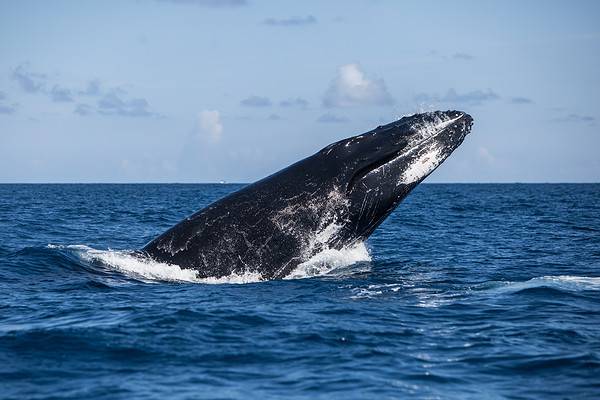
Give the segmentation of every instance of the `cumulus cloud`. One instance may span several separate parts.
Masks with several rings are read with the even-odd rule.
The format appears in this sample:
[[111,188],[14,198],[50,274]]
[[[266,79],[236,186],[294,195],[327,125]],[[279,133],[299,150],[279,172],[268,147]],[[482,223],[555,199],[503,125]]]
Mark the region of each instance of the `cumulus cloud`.
[[326,113],[317,118],[317,122],[322,123],[343,123],[348,122],[348,119],[344,117],[337,116],[333,114],[329,113]]
[[271,101],[269,98],[265,97],[257,96],[254,95],[242,100],[240,103],[241,105],[251,107],[267,107],[272,105]]
[[309,104],[307,100],[306,100],[302,98],[299,97],[295,98],[291,98],[284,100],[283,100],[278,104],[282,107],[290,107],[307,108]]
[[200,112],[198,122],[199,130],[201,134],[205,135],[214,141],[218,141],[221,138],[223,130],[223,126],[221,120],[220,112],[216,110],[204,110]]
[[268,18],[263,21],[263,24],[271,26],[288,27],[306,26],[307,25],[316,24],[317,20],[314,16],[310,15],[305,17],[301,17],[295,16],[281,19],[273,18]]
[[515,104],[529,104],[533,103],[533,100],[530,99],[525,97],[513,97],[510,99],[510,103]]
[[28,93],[37,93],[43,91],[47,78],[45,74],[34,73],[30,71],[27,64],[21,64],[14,69],[12,75],[12,79],[15,80],[22,90]]
[[322,104],[326,107],[344,107],[362,105],[389,105],[393,103],[393,99],[388,92],[385,83],[382,79],[368,79],[358,64],[347,64],[339,67],[337,74],[324,96]]
[[423,93],[418,95],[414,98],[416,102],[437,103],[450,103],[457,104],[480,105],[486,102],[498,99],[501,97],[490,89],[484,90],[477,90],[460,94],[455,89],[450,88],[445,95],[441,96],[435,95],[431,95]]
[[222,8],[243,6],[247,4],[247,0],[156,0],[160,2],[176,4],[191,5],[207,7],[218,8]]

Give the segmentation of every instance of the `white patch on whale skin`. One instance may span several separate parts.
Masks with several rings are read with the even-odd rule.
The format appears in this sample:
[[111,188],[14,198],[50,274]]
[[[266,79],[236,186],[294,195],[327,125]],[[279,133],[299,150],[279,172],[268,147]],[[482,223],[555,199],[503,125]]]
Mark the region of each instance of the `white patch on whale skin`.
[[431,173],[443,160],[442,149],[437,146],[432,146],[431,150],[425,152],[417,157],[403,172],[398,183],[401,184],[410,184],[417,181]]

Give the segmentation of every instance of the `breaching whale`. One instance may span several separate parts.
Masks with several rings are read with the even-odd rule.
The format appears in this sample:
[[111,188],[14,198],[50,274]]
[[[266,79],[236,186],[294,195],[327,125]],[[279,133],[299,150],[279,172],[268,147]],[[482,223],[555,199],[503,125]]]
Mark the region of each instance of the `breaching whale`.
[[147,244],[141,251],[154,260],[196,270],[200,278],[218,278],[235,274],[258,273],[263,280],[283,278],[299,265],[325,249],[341,249],[365,240],[415,187],[446,159],[462,142],[471,129],[472,117],[461,111],[436,111],[407,116],[362,134],[333,143],[315,154],[227,196],[186,218]]

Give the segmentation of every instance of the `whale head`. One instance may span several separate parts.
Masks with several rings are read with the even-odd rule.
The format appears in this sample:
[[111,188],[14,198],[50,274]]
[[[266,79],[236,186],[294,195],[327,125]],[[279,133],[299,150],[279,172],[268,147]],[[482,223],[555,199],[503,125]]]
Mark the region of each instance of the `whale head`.
[[367,238],[373,231],[398,205],[409,193],[415,187],[440,165],[461,143],[470,131],[473,121],[470,115],[460,111],[435,111],[407,116],[363,134],[345,139],[329,145],[314,156],[322,158],[329,167],[336,165],[336,173],[331,178],[339,190],[343,190],[347,201],[343,218],[346,222],[336,236],[340,244]]

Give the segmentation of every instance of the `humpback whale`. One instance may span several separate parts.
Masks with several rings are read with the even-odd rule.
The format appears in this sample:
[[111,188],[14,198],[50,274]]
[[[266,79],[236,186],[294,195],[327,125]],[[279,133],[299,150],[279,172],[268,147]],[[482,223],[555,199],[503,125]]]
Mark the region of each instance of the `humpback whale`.
[[344,139],[325,147],[317,153],[227,196],[186,218],[147,244],[141,251],[154,260],[197,271],[199,278],[219,278],[233,274],[258,273],[263,280],[284,278],[299,265],[325,249],[342,249],[365,240],[416,186],[436,168],[462,143],[472,126],[472,116],[460,111],[435,111],[407,116],[362,134]]

